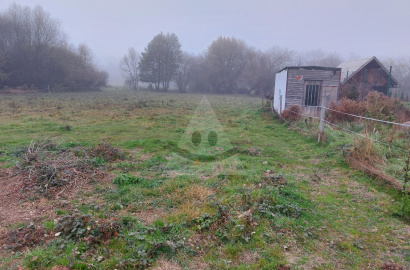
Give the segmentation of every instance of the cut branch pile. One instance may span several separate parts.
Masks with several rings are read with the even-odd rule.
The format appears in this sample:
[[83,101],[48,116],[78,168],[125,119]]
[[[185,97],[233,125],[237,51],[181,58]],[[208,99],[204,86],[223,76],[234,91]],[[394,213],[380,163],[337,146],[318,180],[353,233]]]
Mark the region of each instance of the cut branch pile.
[[17,165],[18,173],[24,177],[24,190],[38,192],[42,194],[58,196],[67,191],[71,193],[77,189],[93,180],[100,180],[106,175],[100,168],[93,165],[93,161],[96,151],[99,157],[112,161],[118,159],[122,159],[126,156],[120,150],[105,143],[103,149],[108,149],[115,152],[115,155],[105,157],[100,145],[93,148],[76,147],[72,148],[62,147],[61,142],[57,142],[50,140],[42,140],[38,141],[32,141],[21,155],[22,161]]

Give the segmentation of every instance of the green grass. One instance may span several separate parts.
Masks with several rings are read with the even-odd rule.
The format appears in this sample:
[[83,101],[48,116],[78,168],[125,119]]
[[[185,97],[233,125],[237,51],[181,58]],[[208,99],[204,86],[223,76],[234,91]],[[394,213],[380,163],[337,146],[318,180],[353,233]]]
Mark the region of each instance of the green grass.
[[[168,260],[188,269],[199,263],[210,269],[274,269],[282,265],[290,265],[294,269],[379,269],[384,262],[392,260],[406,267],[410,266],[409,224],[392,214],[400,210],[399,193],[360,172],[354,171],[345,164],[340,146],[349,142],[350,138],[339,135],[332,143],[317,144],[315,136],[304,136],[260,110],[260,100],[243,96],[211,95],[207,97],[229,141],[237,150],[237,154],[229,159],[214,163],[180,158],[174,152],[202,97],[198,94],[170,94],[142,93],[110,90],[97,93],[50,94],[19,96],[4,95],[0,100],[0,142],[5,154],[0,155],[0,163],[4,166],[16,163],[16,157],[11,153],[36,138],[57,138],[65,141],[67,146],[94,145],[105,141],[127,150],[132,159],[112,164],[102,164],[114,174],[112,184],[96,183],[91,197],[79,196],[69,203],[70,207],[55,210],[58,216],[70,213],[76,208],[83,213],[91,212],[94,218],[114,218],[122,224],[118,237],[92,245],[60,238],[16,256],[10,253],[5,254],[0,266],[8,267],[13,264],[23,264],[30,269],[48,269],[57,264],[68,265],[75,269],[85,269],[89,263],[97,269],[132,268],[131,264],[146,259],[152,266]],[[283,175],[287,182],[286,186],[278,186],[264,180],[263,174],[268,170],[274,175]],[[152,250],[156,243],[172,243],[176,246],[164,245],[153,251],[148,259],[143,253]],[[244,213],[254,208],[252,224],[248,222]],[[44,226],[51,230],[55,222],[45,221]],[[227,219],[221,218],[221,209],[229,213]],[[71,132],[65,129],[65,125],[71,125]],[[141,100],[146,101],[147,107],[142,106]],[[100,206],[96,211],[93,205]]]

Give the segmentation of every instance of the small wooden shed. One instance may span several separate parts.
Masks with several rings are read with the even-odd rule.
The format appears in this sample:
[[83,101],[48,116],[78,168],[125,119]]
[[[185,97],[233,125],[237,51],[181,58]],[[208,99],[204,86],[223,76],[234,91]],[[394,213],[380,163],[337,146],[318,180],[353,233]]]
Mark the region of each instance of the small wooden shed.
[[392,90],[389,88],[395,88],[398,86],[398,82],[391,74],[391,70],[388,70],[374,55],[373,57],[350,61],[341,63],[338,67],[342,69],[341,80],[341,91],[345,97],[353,99],[363,99],[369,91],[373,90],[381,92],[387,95]]
[[325,106],[332,101],[338,101],[339,97],[339,91],[341,72],[341,68],[314,66],[291,66],[281,69],[276,75],[274,95],[274,108],[279,114],[287,107],[291,105],[298,105],[305,111],[311,107],[315,107],[320,105],[323,97],[327,97],[324,100]]

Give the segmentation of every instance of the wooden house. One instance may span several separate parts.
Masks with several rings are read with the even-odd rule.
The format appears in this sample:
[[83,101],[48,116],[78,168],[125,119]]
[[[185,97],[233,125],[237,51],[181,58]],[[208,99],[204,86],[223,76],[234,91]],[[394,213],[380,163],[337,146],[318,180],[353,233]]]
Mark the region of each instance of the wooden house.
[[274,95],[274,108],[278,113],[282,113],[285,108],[291,105],[297,105],[301,107],[303,111],[309,113],[310,107],[315,108],[321,104],[323,98],[324,105],[326,106],[332,101],[338,101],[339,97],[339,91],[341,72],[341,68],[313,66],[290,66],[282,69],[276,75]]
[[386,68],[375,56],[371,57],[342,63],[337,67],[342,69],[341,80],[341,95],[352,99],[361,100],[366,96],[368,92],[373,90],[381,92],[387,95],[392,90],[389,88],[395,88],[398,86],[398,82],[391,74],[391,70]]

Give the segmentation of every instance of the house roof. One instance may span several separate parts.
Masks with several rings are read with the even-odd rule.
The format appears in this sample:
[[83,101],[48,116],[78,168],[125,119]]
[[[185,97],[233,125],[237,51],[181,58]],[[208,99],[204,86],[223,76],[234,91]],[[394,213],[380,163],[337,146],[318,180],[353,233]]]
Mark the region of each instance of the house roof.
[[[345,62],[342,63],[337,67],[342,69],[341,78],[341,83],[345,83],[357,73],[374,60],[379,66],[383,69],[387,76],[389,75],[389,72],[383,64],[374,56],[372,57],[366,58]],[[398,81],[392,76],[391,77],[391,86],[396,86],[398,85]]]
[[316,70],[326,70],[335,71],[342,70],[338,67],[332,67],[314,66],[289,66],[285,67],[276,73],[282,72],[283,70],[292,69],[299,69]]

